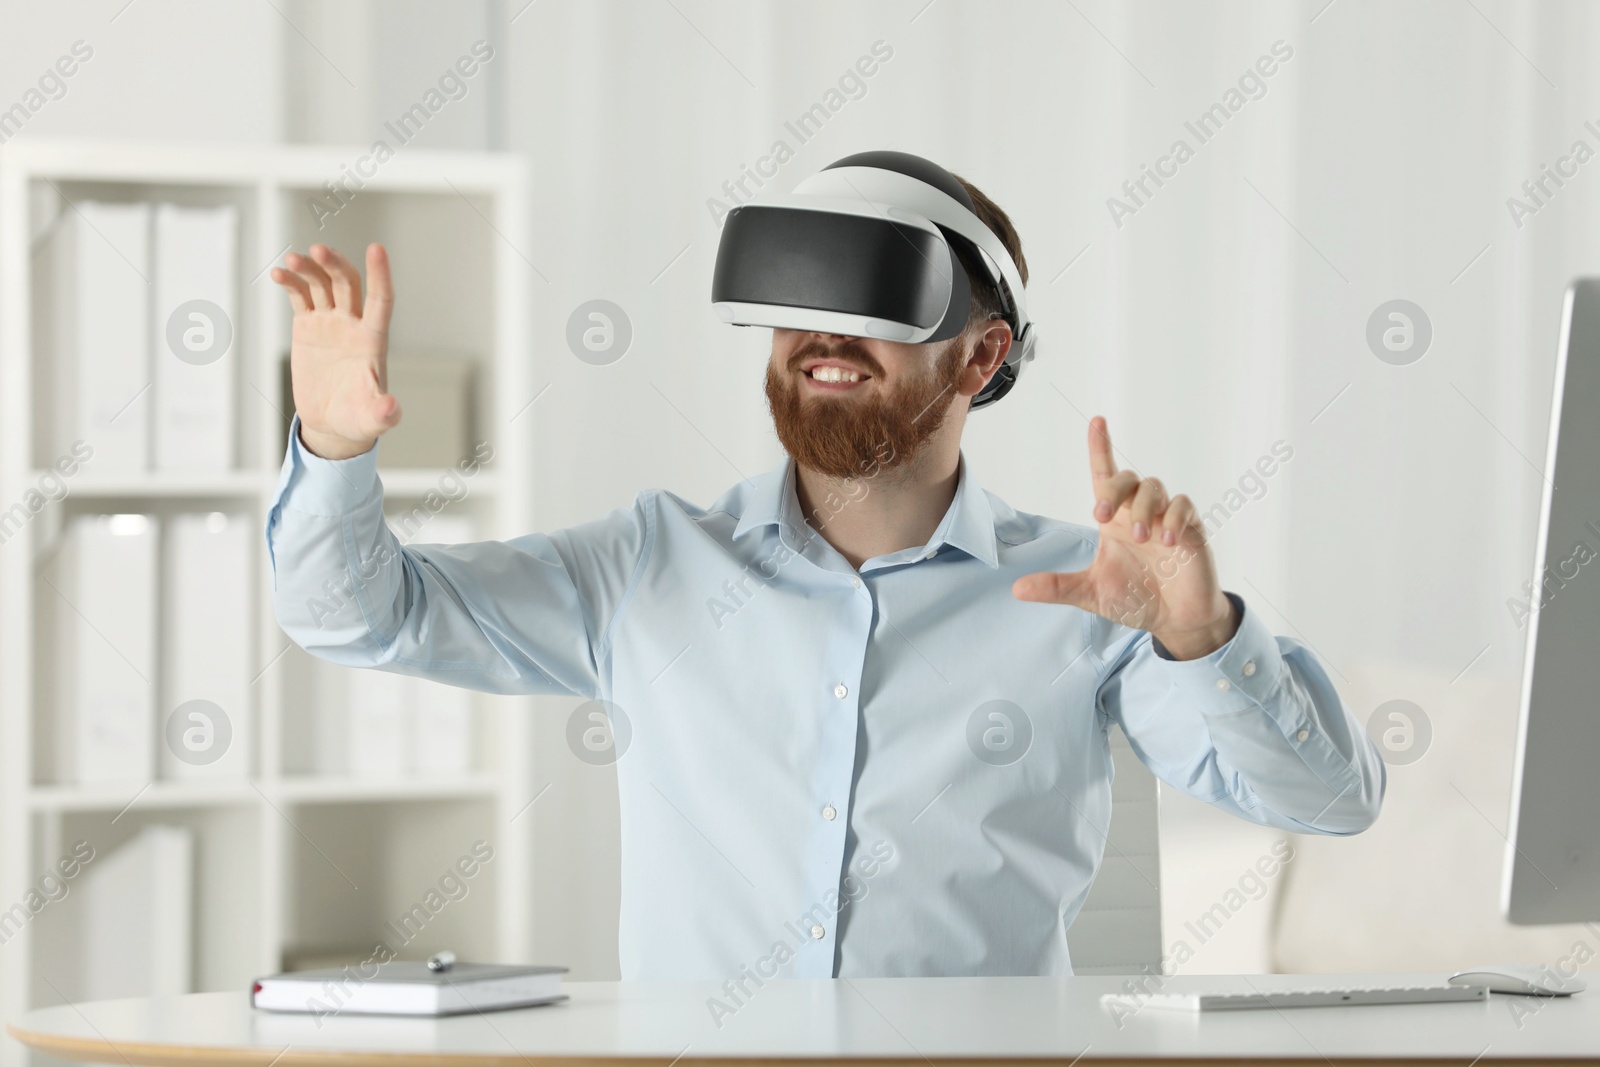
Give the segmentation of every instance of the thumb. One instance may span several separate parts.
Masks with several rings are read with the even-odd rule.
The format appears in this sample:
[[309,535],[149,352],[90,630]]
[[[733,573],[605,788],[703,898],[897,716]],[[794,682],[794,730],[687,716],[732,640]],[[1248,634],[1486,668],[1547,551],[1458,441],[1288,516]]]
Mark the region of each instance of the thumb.
[[398,399],[393,394],[383,393],[373,398],[365,411],[363,419],[363,436],[377,437],[391,429],[400,421],[401,411]]
[[1090,568],[1072,572],[1039,572],[1023,576],[1015,581],[1012,588],[1014,596],[1022,600],[1063,604],[1081,608],[1090,612],[1098,610]]

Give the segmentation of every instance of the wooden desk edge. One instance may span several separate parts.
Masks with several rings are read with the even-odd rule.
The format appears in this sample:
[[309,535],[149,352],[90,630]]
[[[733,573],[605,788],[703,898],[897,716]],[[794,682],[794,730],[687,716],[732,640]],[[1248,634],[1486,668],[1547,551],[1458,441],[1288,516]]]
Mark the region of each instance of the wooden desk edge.
[[[794,1056],[790,1057],[738,1058],[677,1056],[597,1057],[561,1055],[416,1053],[334,1051],[289,1046],[275,1053],[269,1049],[112,1042],[108,1040],[65,1037],[26,1030],[7,1023],[7,1034],[33,1049],[65,1059],[103,1063],[119,1059],[139,1067],[307,1067],[326,1064],[335,1067],[674,1067],[913,1067],[922,1063],[940,1067],[972,1067],[976,1064],[1002,1063],[1034,1067],[1212,1067],[1225,1063],[1247,1064],[1251,1067],[1296,1067],[1309,1063],[1346,1067],[1441,1067],[1448,1064],[1466,1067],[1481,1060],[1461,1057],[1348,1058],[1336,1060],[1314,1055],[1303,1058],[1184,1057],[1180,1058],[1048,1057],[1008,1058],[989,1056],[929,1058],[913,1053],[895,1058]],[[1527,1067],[1600,1067],[1600,1058],[1529,1058],[1491,1062],[1513,1063]]]

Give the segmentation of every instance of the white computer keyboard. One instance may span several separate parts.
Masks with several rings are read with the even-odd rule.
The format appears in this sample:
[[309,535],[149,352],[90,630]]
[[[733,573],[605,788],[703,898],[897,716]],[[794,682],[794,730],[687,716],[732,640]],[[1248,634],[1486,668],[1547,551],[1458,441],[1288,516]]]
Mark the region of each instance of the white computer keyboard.
[[1104,994],[1101,1003],[1126,1008],[1154,1007],[1188,1011],[1212,1011],[1269,1008],[1282,1009],[1289,1008],[1486,1000],[1489,992],[1487,986],[1440,984],[1381,987],[1372,986],[1292,989],[1283,991],[1158,993],[1142,994]]

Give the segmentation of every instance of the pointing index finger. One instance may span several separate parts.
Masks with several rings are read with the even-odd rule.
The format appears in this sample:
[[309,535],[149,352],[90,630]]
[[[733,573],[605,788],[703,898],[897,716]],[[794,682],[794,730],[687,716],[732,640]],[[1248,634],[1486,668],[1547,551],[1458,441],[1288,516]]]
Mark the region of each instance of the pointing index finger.
[[1090,420],[1088,431],[1088,442],[1091,473],[1093,481],[1097,482],[1116,473],[1117,468],[1112,454],[1112,448],[1106,421],[1103,417],[1096,416]]
[[390,266],[386,250],[381,244],[371,243],[366,250],[366,260],[368,289],[362,317],[368,320],[369,327],[382,331],[387,331],[394,301]]

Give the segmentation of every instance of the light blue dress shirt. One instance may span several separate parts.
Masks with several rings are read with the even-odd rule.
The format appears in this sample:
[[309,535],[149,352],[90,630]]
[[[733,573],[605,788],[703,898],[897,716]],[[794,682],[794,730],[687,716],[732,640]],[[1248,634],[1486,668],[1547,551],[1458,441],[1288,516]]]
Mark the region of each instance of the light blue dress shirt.
[[[461,545],[400,544],[384,520],[376,451],[332,462],[302,448],[297,417],[265,529],[276,618],[291,640],[321,658],[502,694],[573,694],[621,710],[608,720],[621,800],[620,970],[624,979],[1016,974],[1071,974],[1066,932],[1092,886],[1112,812],[1108,728],[1119,723],[1138,757],[1165,783],[1249,821],[1303,833],[1356,834],[1377,818],[1387,780],[1382,759],[1311,651],[1295,639],[1275,635],[1230,592],[1243,617],[1234,638],[1208,656],[1183,662],[1162,657],[1149,634],[1081,609],[1014,599],[1010,586],[1022,574],[1084,569],[1096,554],[1097,528],[1017,511],[980,486],[963,452],[954,500],[927,544],[875,557],[855,569],[801,516],[792,462],[736,485],[707,508],[655,488],[601,517],[566,529]],[[853,503],[843,496],[818,505],[817,522]]]

